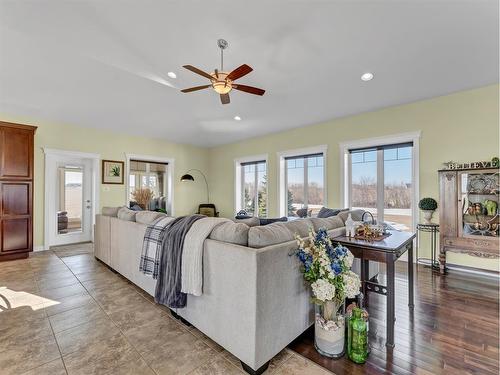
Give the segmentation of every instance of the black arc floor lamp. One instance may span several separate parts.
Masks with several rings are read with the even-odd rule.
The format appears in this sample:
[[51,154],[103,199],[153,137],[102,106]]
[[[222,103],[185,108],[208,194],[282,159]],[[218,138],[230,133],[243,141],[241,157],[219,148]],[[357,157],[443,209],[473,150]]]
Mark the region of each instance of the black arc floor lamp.
[[189,172],[195,171],[199,173],[203,178],[205,182],[207,191],[207,203],[210,203],[209,187],[207,179],[205,175],[200,170],[196,169],[190,169],[180,178],[181,182],[194,182],[195,180],[191,173]]

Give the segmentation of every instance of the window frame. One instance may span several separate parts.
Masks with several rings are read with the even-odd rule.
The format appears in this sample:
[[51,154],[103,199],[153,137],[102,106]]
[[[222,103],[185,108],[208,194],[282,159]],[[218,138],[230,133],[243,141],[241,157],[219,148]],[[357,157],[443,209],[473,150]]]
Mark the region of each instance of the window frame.
[[[323,187],[324,191],[323,198],[323,205],[325,205],[328,200],[328,193],[327,182],[328,178],[327,171],[327,161],[328,153],[327,155],[328,145],[319,145],[317,146],[283,151],[277,152],[278,162],[278,170],[279,182],[278,186],[279,208],[279,216],[288,216],[287,207],[287,175],[286,160],[287,158],[298,157],[315,154],[323,154]],[[304,174],[306,177],[308,168],[304,168],[305,170]],[[307,191],[307,186],[305,186],[305,190]]]
[[[243,209],[243,183],[244,175],[242,165],[248,163],[264,162],[266,167],[267,184],[266,185],[266,218],[269,214],[269,175],[268,154],[261,154],[234,159],[234,172],[235,170],[234,181],[235,184],[234,189],[234,204],[235,214]],[[258,173],[256,169],[255,174],[256,184],[255,188],[256,192],[256,202],[258,202],[258,184],[257,175]],[[258,216],[258,210],[254,210],[253,216]]]

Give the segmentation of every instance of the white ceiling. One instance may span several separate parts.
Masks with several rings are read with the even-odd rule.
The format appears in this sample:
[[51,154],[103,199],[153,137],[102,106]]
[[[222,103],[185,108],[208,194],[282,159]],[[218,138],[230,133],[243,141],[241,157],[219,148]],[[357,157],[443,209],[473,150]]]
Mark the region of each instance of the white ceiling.
[[[499,17],[498,0],[310,1],[159,1],[105,1],[0,0],[0,113],[36,119],[159,137],[182,143],[211,146],[315,123],[335,118],[499,82]],[[187,63],[208,71],[218,67],[220,57],[216,42],[218,38],[226,38],[230,44],[225,57],[225,67],[230,70],[246,62],[255,70],[238,82],[266,89],[266,95],[260,97],[236,91],[231,92],[231,104],[222,106],[215,92],[208,90],[183,95],[179,89],[208,83],[205,79],[180,67]],[[376,75],[372,82],[362,82],[359,77],[368,70]],[[177,80],[167,77],[169,70],[177,73]],[[235,115],[242,116],[242,121],[233,121]]]

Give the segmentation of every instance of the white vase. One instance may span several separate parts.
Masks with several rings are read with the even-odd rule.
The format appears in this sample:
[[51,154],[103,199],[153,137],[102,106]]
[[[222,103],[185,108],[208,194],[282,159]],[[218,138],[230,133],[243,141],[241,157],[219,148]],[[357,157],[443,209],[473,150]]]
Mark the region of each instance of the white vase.
[[332,301],[327,301],[322,305],[315,305],[315,348],[321,355],[332,358],[338,358],[344,355],[345,351],[345,319],[343,305],[340,306]]
[[424,214],[424,223],[427,224],[432,224],[432,222],[431,222],[434,211],[435,210],[422,210]]

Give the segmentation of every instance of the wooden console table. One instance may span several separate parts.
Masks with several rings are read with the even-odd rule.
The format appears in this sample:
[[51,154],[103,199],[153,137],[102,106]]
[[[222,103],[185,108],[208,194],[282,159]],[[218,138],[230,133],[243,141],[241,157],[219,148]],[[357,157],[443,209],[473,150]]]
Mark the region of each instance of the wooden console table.
[[[409,232],[391,231],[391,236],[379,241],[373,241],[361,240],[343,236],[332,238],[333,243],[339,243],[347,247],[355,257],[361,259],[361,277],[363,293],[368,301],[368,291],[387,296],[387,313],[386,332],[387,330],[386,346],[394,347],[395,302],[395,261],[403,254],[408,251],[408,283],[409,289],[408,294],[409,298],[408,305],[412,310],[414,306],[413,263],[413,241],[416,235]],[[369,279],[369,260],[387,264],[387,285],[385,286]]]

